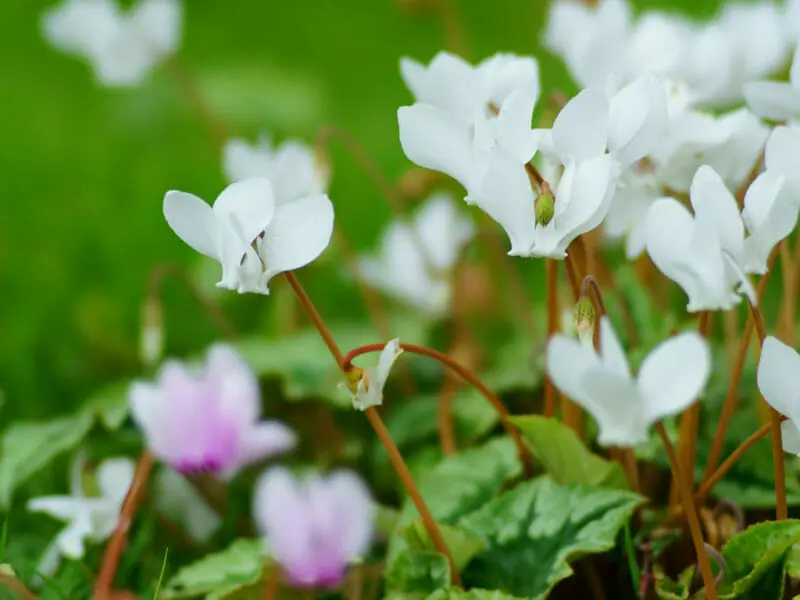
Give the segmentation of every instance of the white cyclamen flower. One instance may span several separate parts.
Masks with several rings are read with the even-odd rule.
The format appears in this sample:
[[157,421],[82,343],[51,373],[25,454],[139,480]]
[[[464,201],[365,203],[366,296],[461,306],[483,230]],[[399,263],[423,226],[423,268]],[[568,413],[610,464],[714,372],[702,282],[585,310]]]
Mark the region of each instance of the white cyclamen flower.
[[613,240],[625,238],[625,249],[626,257],[630,260],[636,259],[644,252],[646,243],[646,230],[647,214],[654,201],[661,196],[661,185],[656,176],[649,172],[642,172],[631,169],[620,180],[608,213],[604,222],[604,232],[608,239]]
[[241,292],[269,293],[268,282],[276,274],[297,269],[315,260],[328,246],[333,230],[334,216],[332,203],[325,194],[304,197],[277,205],[270,179],[261,177],[248,179],[229,185],[219,196],[212,207],[195,195],[171,190],[165,195],[163,208],[165,217],[170,226],[181,239],[195,250],[220,262],[223,274],[217,286]]
[[175,52],[180,40],[182,9],[178,0],[142,0],[128,11],[122,9],[115,0],[66,0],[62,5],[45,13],[43,20],[44,37],[57,49],[83,57],[90,62],[100,83],[110,87],[134,86],[140,84],[158,63]]
[[800,128],[778,127],[772,131],[766,145],[765,154],[766,170],[759,174],[748,189],[745,195],[742,216],[750,234],[745,241],[746,272],[764,274],[768,269],[767,264],[768,258],[774,247],[794,230],[797,225],[800,208],[800,171],[797,164],[797,158],[800,154]]
[[695,213],[693,217],[684,205],[672,198],[662,198],[656,201],[650,209],[647,219],[647,251],[655,266],[666,276],[682,287],[689,299],[687,310],[693,312],[708,310],[729,309],[741,300],[733,290],[735,286],[748,295],[751,302],[755,303],[755,292],[745,273],[746,258],[745,251],[744,225],[735,199],[711,167],[703,166],[697,171],[690,190],[691,203]]
[[532,112],[539,94],[538,63],[533,59],[504,54],[494,56],[473,67],[457,56],[440,51],[427,68],[407,58],[401,62],[401,71],[405,82],[416,98],[415,105],[398,108],[400,141],[406,156],[417,165],[447,174],[463,185],[470,197],[477,190],[488,157],[498,148],[523,163],[531,159],[536,150],[535,135],[531,128]]
[[792,120],[800,117],[800,44],[795,51],[789,77],[789,82],[767,81],[760,81],[747,83],[744,88],[745,97],[749,106],[753,112],[761,117],[777,121]]
[[274,199],[277,205],[300,198],[325,193],[328,184],[327,175],[320,166],[313,150],[298,140],[287,140],[275,148],[267,136],[262,136],[256,144],[250,144],[247,140],[236,138],[228,141],[223,150],[223,172],[230,183],[256,177],[266,177],[272,183]]
[[546,359],[548,373],[557,388],[589,412],[598,422],[600,444],[628,447],[648,442],[648,428],[662,418],[681,413],[696,400],[704,388],[710,374],[711,356],[707,342],[696,332],[682,333],[659,344],[644,360],[637,376],[633,377],[622,347],[607,317],[600,318],[600,349],[599,354],[591,347],[567,336],[555,335],[548,344]]
[[60,556],[75,560],[82,559],[85,554],[85,541],[100,542],[108,538],[117,526],[122,503],[133,480],[135,466],[133,461],[127,458],[107,459],[98,466],[95,473],[99,496],[87,496],[82,489],[82,479],[85,460],[80,456],[73,466],[71,477],[69,496],[44,496],[30,499],[27,505],[28,511],[45,513],[67,524],[47,550],[38,571],[46,576],[52,575],[58,567]]
[[782,441],[784,452],[800,455],[800,397],[797,392],[800,387],[800,355],[792,348],[772,336],[768,336],[763,342],[757,373],[757,382],[759,389],[765,400],[770,406],[789,419],[781,424]]
[[347,385],[351,394],[354,408],[364,411],[368,408],[381,405],[383,401],[383,390],[394,362],[403,353],[398,337],[387,343],[380,353],[376,367],[362,369],[354,368],[352,373],[355,380],[351,379]]
[[474,227],[470,219],[460,214],[452,198],[445,194],[435,194],[426,200],[417,211],[411,223],[398,219],[391,224],[382,237],[378,255],[362,258],[359,265],[363,276],[370,284],[432,316],[441,316],[449,310],[452,291],[452,272],[463,246],[474,236]]

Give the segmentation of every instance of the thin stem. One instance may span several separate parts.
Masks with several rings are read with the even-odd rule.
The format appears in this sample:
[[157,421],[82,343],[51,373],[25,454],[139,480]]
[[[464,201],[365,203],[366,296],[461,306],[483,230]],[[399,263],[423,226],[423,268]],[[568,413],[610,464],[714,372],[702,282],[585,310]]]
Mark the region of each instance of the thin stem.
[[[518,449],[519,456],[525,468],[527,473],[532,473],[533,467],[530,456],[517,430],[508,420],[510,414],[502,402],[480,379],[477,375],[445,354],[433,349],[413,344],[401,343],[400,346],[404,351],[425,356],[432,358],[454,372],[478,390],[490,403],[494,407],[505,430],[514,441]],[[362,346],[351,350],[345,356],[342,364],[343,370],[348,370],[355,358],[363,354],[381,351],[386,344],[379,343]]]
[[[749,313],[740,342],[736,358],[733,365],[726,395],[718,421],[717,427],[706,465],[703,480],[707,479],[716,468],[722,449],[728,425],[735,409],[739,383],[741,379],[754,325],[753,315]],[[760,305],[764,295],[772,270],[773,265],[778,253],[777,248],[772,251],[768,259],[768,271],[761,277],[756,291],[757,301]]]
[[772,428],[771,424],[764,425],[738,446],[731,454],[709,477],[705,478],[703,482],[699,487],[695,496],[696,502],[700,502],[740,459],[744,452],[762,438],[771,432]]
[[4,587],[22,600],[38,600],[36,595],[26,588],[23,582],[13,575],[0,571],[0,587]]
[[572,254],[568,253],[565,261],[565,265],[569,283],[573,295],[573,299],[577,302],[580,296],[580,280],[578,274],[579,272],[575,263],[575,259]]
[[299,281],[291,271],[286,271],[284,275],[305,311],[317,329],[325,344],[341,369],[342,368],[344,357],[339,347],[332,334]]
[[376,434],[388,453],[389,458],[416,508],[437,551],[446,557],[450,566],[452,583],[457,586],[461,586],[460,576],[453,559],[436,522],[427,507],[406,464],[403,459],[389,432],[375,407],[369,407],[364,411]]
[[788,240],[783,240],[780,244],[781,263],[783,276],[782,296],[777,331],[777,336],[789,346],[794,347],[795,329],[795,317],[797,309],[797,291],[798,275],[797,270],[800,259],[800,238],[795,243],[794,253],[790,252]]
[[[546,296],[547,318],[547,340],[549,341],[558,330],[559,317],[558,310],[557,283],[557,264],[555,260],[551,259],[545,259],[546,277]],[[556,391],[553,383],[548,374],[545,374],[544,391],[544,414],[547,418],[555,416],[556,410]]]
[[687,519],[690,532],[697,556],[698,564],[702,577],[707,599],[712,600],[718,600],[715,581],[708,555],[705,547],[699,520],[691,489],[683,471],[674,448],[661,422],[655,425],[668,454],[673,474],[673,481],[677,481],[679,492]]
[[148,477],[154,463],[154,456],[146,450],[140,457],[135,470],[133,479],[122,504],[118,523],[105,550],[102,560],[100,571],[94,587],[93,600],[110,600],[114,578],[119,560],[126,544],[127,534],[130,528]]
[[[455,564],[436,523],[432,518],[400,453],[375,408],[371,406],[365,412],[372,426],[385,448],[398,475],[421,516],[427,531],[437,550],[447,558],[451,568],[451,578],[454,584],[460,585],[460,576],[456,568]],[[342,355],[341,351],[327,326],[302,286],[292,272],[284,272],[286,277],[304,309],[316,327],[341,371],[345,374],[351,368],[352,352],[348,353],[348,358]],[[380,350],[386,345],[381,343]]]
[[[776,520],[784,520],[788,518],[788,510],[786,500],[786,489],[785,472],[781,426],[781,415],[775,409],[770,406],[769,411],[772,436],[772,446],[775,490],[776,496]],[[766,332],[763,315],[760,309],[752,303],[747,299],[759,340],[759,347],[762,347],[766,337]]]
[[439,393],[437,405],[437,420],[440,444],[443,454],[447,456],[456,453],[457,447],[454,425],[453,406],[453,400],[461,381],[451,373],[447,372],[445,376],[443,385]]

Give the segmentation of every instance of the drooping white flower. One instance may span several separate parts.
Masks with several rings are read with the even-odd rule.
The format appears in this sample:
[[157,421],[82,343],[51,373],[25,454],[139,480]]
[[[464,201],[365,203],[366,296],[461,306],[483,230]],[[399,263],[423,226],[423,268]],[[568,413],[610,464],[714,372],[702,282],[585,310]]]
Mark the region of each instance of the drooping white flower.
[[377,364],[374,368],[354,369],[346,387],[348,388],[352,397],[354,408],[362,411],[374,406],[380,406],[383,402],[383,390],[394,363],[403,351],[398,338],[394,338],[385,345],[379,356]]
[[66,0],[61,6],[46,12],[43,18],[43,33],[48,42],[61,51],[81,56],[91,64],[97,78],[102,85],[113,87],[124,87],[139,85],[158,63],[176,51],[180,40],[182,9],[178,0],[142,0],[130,10],[123,10],[115,0]]
[[761,117],[777,121],[796,119],[800,116],[800,45],[798,45],[793,56],[793,60],[789,76],[789,82],[767,81],[755,81],[746,84],[744,90],[745,97],[749,106],[753,112]]
[[772,131],[766,145],[765,154],[766,170],[759,174],[745,193],[742,215],[750,236],[745,241],[746,272],[766,274],[768,258],[773,248],[793,231],[797,225],[800,208],[800,172],[797,167],[796,159],[800,154],[800,128],[778,127]]
[[255,145],[237,137],[228,141],[223,150],[223,172],[230,183],[256,177],[265,177],[271,181],[276,206],[301,198],[325,193],[328,185],[327,174],[321,169],[313,150],[298,140],[287,140],[275,148],[268,137],[262,136]]
[[85,463],[83,456],[79,456],[73,466],[70,481],[70,496],[45,496],[33,498],[28,501],[27,509],[32,512],[43,512],[67,524],[46,551],[38,570],[42,575],[51,576],[58,567],[61,556],[76,560],[84,558],[86,541],[100,542],[108,538],[117,526],[121,506],[133,479],[135,466],[133,461],[127,458],[107,459],[98,466],[94,474],[99,495],[88,495],[84,493],[82,480]]
[[775,410],[788,418],[781,426],[783,448],[785,452],[800,455],[800,397],[797,392],[800,387],[800,356],[794,349],[772,336],[767,336],[762,346],[757,372],[757,385],[765,401]]
[[637,376],[633,377],[623,349],[607,317],[600,318],[600,347],[599,354],[590,346],[567,336],[555,335],[548,344],[546,356],[547,371],[556,387],[589,412],[599,423],[599,444],[628,447],[647,442],[649,426],[663,418],[680,413],[691,405],[703,390],[710,374],[711,356],[707,342],[696,332],[688,332],[672,337],[658,345],[644,360]]
[[218,286],[243,292],[269,293],[268,281],[279,273],[297,269],[312,262],[327,248],[332,234],[334,217],[332,204],[326,194],[307,196],[277,205],[272,184],[266,177],[248,179],[231,184],[221,193],[212,207],[195,195],[171,190],[164,198],[164,215],[169,225],[181,239],[195,250],[220,262],[223,272]]
[[452,198],[445,194],[434,194],[419,207],[411,223],[399,219],[392,222],[381,239],[381,246],[377,255],[365,257],[360,260],[359,266],[363,276],[370,284],[434,317],[444,315],[449,310],[452,291],[452,271],[463,247],[474,236],[474,226],[470,219],[460,214]]
[[691,185],[690,196],[694,217],[677,199],[661,198],[654,203],[648,213],[646,227],[646,249],[655,266],[666,276],[682,287],[689,299],[687,310],[693,312],[704,310],[727,310],[740,301],[739,295],[733,291],[734,286],[748,295],[751,302],[755,303],[755,291],[746,276],[745,265],[744,225],[735,199],[711,167],[703,166],[697,172]]
[[404,79],[417,100],[415,104],[398,108],[400,141],[406,156],[417,165],[449,175],[465,187],[470,198],[478,188],[487,158],[499,149],[523,163],[531,159],[536,149],[536,137],[531,128],[532,112],[539,94],[538,64],[534,59],[502,54],[492,57],[473,67],[460,58],[440,51],[428,67],[404,58],[400,67]]
[[634,260],[645,251],[647,214],[654,201],[661,196],[661,185],[654,173],[630,170],[620,180],[608,213],[604,222],[604,232],[610,240],[625,239],[625,251],[627,259]]
[[164,516],[183,527],[192,538],[201,543],[207,542],[219,528],[222,524],[222,520],[206,502],[191,483],[174,470],[164,465],[159,470],[155,478],[153,500],[155,506]]

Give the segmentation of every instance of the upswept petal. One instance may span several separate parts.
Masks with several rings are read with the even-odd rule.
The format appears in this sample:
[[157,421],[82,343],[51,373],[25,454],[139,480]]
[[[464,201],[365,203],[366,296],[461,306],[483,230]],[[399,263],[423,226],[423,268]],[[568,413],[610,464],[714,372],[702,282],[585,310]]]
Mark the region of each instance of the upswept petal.
[[548,343],[546,350],[546,364],[547,372],[554,385],[571,399],[585,406],[592,404],[592,390],[586,386],[585,381],[588,371],[602,370],[600,359],[593,349],[584,346],[577,339],[556,333]]
[[263,260],[266,269],[265,274],[267,280],[276,274],[300,268],[316,260],[328,246],[333,232],[334,220],[333,206],[327,195],[321,194],[300,199],[284,204],[277,208],[273,219],[270,223],[260,247]]
[[584,399],[575,399],[575,402],[582,406],[598,421],[598,443],[604,446],[628,447],[646,443],[648,439],[647,423],[643,415],[641,394],[632,380],[620,377],[606,370],[591,370],[585,375],[584,384],[587,389],[591,390],[591,394]]
[[[788,177],[797,177],[797,157],[800,152],[800,128],[794,127],[778,126],[771,133],[765,147],[765,162],[767,170],[775,171]],[[794,200],[800,204],[800,199]]]
[[800,112],[800,90],[792,85],[784,82],[766,81],[745,83],[743,90],[744,95],[750,109],[760,117],[777,121],[781,121],[795,118]]
[[55,543],[62,555],[75,560],[83,558],[85,552],[84,545],[84,540],[92,535],[92,524],[90,512],[82,511],[57,535]]
[[623,379],[631,379],[631,374],[629,365],[623,348],[614,330],[609,318],[606,316],[602,316],[599,323],[600,331],[600,347],[599,351],[604,369],[617,376]]
[[588,160],[602,154],[606,148],[608,132],[609,108],[609,101],[606,95],[601,91],[593,88],[589,88],[582,91],[568,102],[562,109],[552,125],[552,137],[555,150],[564,162],[563,158],[570,158],[576,161]]
[[497,143],[516,158],[524,163],[530,161],[536,152],[538,143],[538,136],[531,128],[531,121],[539,87],[530,81],[511,92],[501,106],[496,122],[497,136]]
[[235,138],[227,141],[223,149],[223,172],[226,178],[230,183],[256,177],[268,177],[270,173],[271,158],[272,150],[269,144],[260,143],[255,146],[240,138]]
[[85,500],[82,498],[77,498],[69,496],[44,496],[33,498],[29,500],[26,506],[27,510],[31,512],[42,512],[62,521],[69,521],[75,518],[83,509]]
[[135,464],[130,458],[116,458],[104,460],[97,468],[95,473],[97,481],[102,497],[110,500],[120,508],[134,477]]
[[759,175],[747,190],[744,201],[743,217],[750,234],[744,241],[744,272],[766,274],[768,258],[775,245],[790,235],[796,226],[800,212],[800,205],[789,201],[790,194],[785,177],[773,171],[767,170]]
[[791,83],[794,88],[800,90],[800,46],[797,46],[793,54],[792,59],[792,64],[790,70],[790,75],[789,79]]
[[278,421],[265,421],[243,430],[238,455],[237,466],[242,466],[272,456],[290,451],[297,445],[297,436],[293,430],[286,425]]
[[258,380],[252,370],[242,357],[232,346],[220,343],[212,346],[206,354],[205,367],[205,384],[214,386],[214,391],[217,395],[217,404],[219,412],[238,423],[242,428],[256,423],[261,413],[261,395]]
[[653,423],[665,417],[678,414],[687,408],[699,397],[709,378],[711,367],[711,354],[707,342],[697,332],[688,332],[670,338],[659,344],[643,361],[637,377],[637,383],[642,393],[645,417],[649,423]]
[[529,97],[531,112],[539,96],[539,67],[536,59],[507,53],[498,53],[486,59],[476,66],[477,75],[482,79],[481,84],[487,95],[487,103],[492,102],[498,107],[505,103],[510,95],[519,88],[527,88],[526,97]]
[[694,176],[690,190],[690,198],[695,214],[695,220],[701,228],[712,228],[716,230],[723,249],[731,254],[738,261],[741,257],[742,247],[744,236],[744,225],[740,216],[736,200],[714,169],[704,164],[698,170]]
[[399,107],[398,118],[400,141],[404,152],[411,161],[419,166],[447,174],[463,185],[469,192],[475,167],[472,152],[472,144],[468,125],[459,122],[440,108],[424,104],[416,104],[409,107]]
[[230,184],[218,197],[214,204],[213,209],[218,218],[231,222],[235,225],[244,245],[249,246],[266,228],[270,223],[275,212],[275,202],[271,182],[265,177],[254,177]]
[[480,193],[470,199],[499,224],[506,232],[511,243],[509,255],[520,256],[530,256],[535,240],[534,230],[535,220],[535,198],[523,164],[509,156],[496,151],[488,158],[488,169],[481,183]]
[[177,49],[180,39],[182,15],[182,5],[176,0],[141,0],[130,16],[134,25],[146,43],[149,49],[159,57],[172,53]]
[[784,452],[790,453],[800,456],[800,431],[794,421],[786,420],[781,423],[782,445]]
[[775,410],[796,422],[800,422],[800,397],[797,392],[800,387],[800,356],[796,351],[773,336],[767,336],[762,346],[760,359],[757,370],[757,385],[764,398]]
[[470,119],[481,101],[480,90],[476,89],[476,77],[473,66],[460,57],[445,51],[440,51],[432,60],[427,68],[409,59],[401,59],[400,70],[403,78],[418,103],[431,105],[453,115],[459,119]]
[[325,175],[318,166],[314,151],[303,143],[293,140],[287,140],[276,150],[273,158],[271,180],[276,201],[276,205],[306,196],[325,193],[328,183]]
[[61,5],[45,12],[42,21],[42,28],[45,39],[58,50],[86,56],[91,55],[116,29],[121,16],[118,6],[110,0],[69,0]]
[[604,154],[576,164],[567,164],[556,191],[556,203],[555,224],[562,233],[564,247],[579,235],[592,230],[599,226],[608,213],[613,199],[613,192],[619,172],[619,165],[609,154]]
[[397,358],[404,352],[400,345],[399,337],[389,341],[384,347],[379,356],[378,362],[374,372],[374,380],[372,384],[382,390],[389,376],[392,367]]
[[414,218],[414,223],[420,239],[425,246],[426,254],[425,258],[429,260],[435,269],[443,271],[448,271],[455,265],[462,247],[474,234],[474,226],[471,220],[459,210],[451,196],[443,193],[438,193],[429,197],[417,211]]
[[618,161],[624,166],[630,165],[650,153],[662,140],[666,132],[667,120],[666,93],[662,83],[651,74],[634,80],[613,96],[610,101],[608,147]]
[[372,539],[375,509],[370,492],[360,477],[351,471],[340,470],[332,473],[326,478],[326,492],[322,500],[330,504],[338,533],[334,538],[337,544],[340,556],[346,562],[362,556],[369,548]]
[[164,197],[163,206],[163,214],[169,226],[185,243],[198,252],[212,258],[219,260],[220,258],[217,242],[219,235],[219,229],[213,209],[205,201],[191,194],[177,191],[168,191]]

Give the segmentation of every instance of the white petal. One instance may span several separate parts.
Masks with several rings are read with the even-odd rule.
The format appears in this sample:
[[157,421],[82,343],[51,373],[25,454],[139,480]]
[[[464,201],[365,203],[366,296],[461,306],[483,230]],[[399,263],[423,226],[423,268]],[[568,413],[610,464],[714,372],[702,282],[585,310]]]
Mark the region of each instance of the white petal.
[[574,400],[583,406],[598,422],[598,443],[605,446],[631,447],[647,442],[647,423],[643,416],[641,395],[633,381],[604,370],[591,370],[585,375],[584,386],[592,392],[582,400],[578,399]]
[[522,56],[506,53],[499,53],[481,62],[476,68],[479,76],[483,78],[482,83],[490,101],[499,107],[504,104],[513,93],[522,88],[526,89],[525,96],[529,94],[530,108],[527,112],[529,118],[535,103],[539,95],[539,70],[538,63],[535,58]]
[[606,149],[609,112],[609,101],[605,94],[598,90],[590,88],[582,91],[565,105],[555,120],[552,129],[552,136],[555,149],[560,156],[572,158],[577,161],[593,158],[603,153]]
[[790,70],[790,76],[789,78],[791,83],[796,89],[800,89],[800,46],[796,46],[794,53],[792,57],[792,64]]
[[502,104],[497,120],[497,132],[498,144],[522,162],[530,161],[536,151],[538,143],[538,136],[531,128],[531,121],[538,92],[538,82],[530,82],[513,91]]
[[88,513],[82,512],[66,527],[59,533],[55,541],[56,545],[63,556],[73,559],[81,559],[84,555],[84,539],[91,536],[92,530],[92,523]]
[[800,456],[800,431],[794,421],[786,420],[781,423],[782,445],[784,452]]
[[510,255],[528,256],[534,243],[535,207],[535,197],[524,166],[520,161],[499,152],[493,152],[488,161],[488,170],[481,184],[480,193],[470,198],[505,230],[511,243]]
[[792,119],[800,113],[800,90],[787,83],[767,81],[745,83],[743,91],[749,107],[757,116],[777,121]]
[[425,258],[431,262],[433,268],[443,271],[448,271],[454,266],[462,248],[474,235],[474,226],[471,220],[459,210],[454,201],[448,194],[438,193],[429,197],[416,212],[414,219],[415,226],[421,242],[425,245],[426,254]]
[[27,504],[27,510],[34,512],[42,512],[62,521],[68,521],[72,519],[83,510],[85,499],[67,496],[44,496],[30,499]]
[[[765,161],[767,170],[774,171],[789,177],[797,177],[797,162],[796,158],[800,152],[800,130],[796,127],[789,127],[779,126],[774,129],[770,135],[765,148]],[[794,200],[800,203],[799,199]]]
[[165,196],[163,204],[163,212],[169,226],[184,242],[195,250],[207,256],[219,260],[217,241],[219,233],[214,211],[206,202],[194,195],[176,191],[169,191]]
[[271,184],[269,180],[263,177],[255,177],[230,184],[218,197],[214,204],[213,209],[218,218],[223,218],[233,223],[246,245],[250,244],[264,231],[271,221],[275,212],[275,203]]
[[397,358],[404,352],[400,345],[399,338],[395,338],[387,343],[381,352],[378,361],[375,371],[375,377],[372,385],[377,386],[381,390],[383,389],[390,373],[392,367]]
[[43,34],[48,42],[61,51],[85,55],[90,53],[115,29],[120,18],[118,6],[109,0],[69,0],[55,8],[45,12],[42,21]]
[[745,241],[745,272],[764,274],[767,270],[767,260],[775,245],[787,237],[796,228],[800,206],[790,201],[790,189],[786,184],[784,176],[768,170],[760,174],[747,190],[744,202],[743,217],[750,234]]
[[667,116],[665,91],[663,85],[654,76],[644,76],[626,86],[611,98],[609,118],[609,149],[623,166],[630,165],[651,152],[661,142],[666,130]]
[[254,177],[269,177],[271,162],[271,148],[267,145],[252,146],[245,139],[230,139],[223,148],[223,171],[227,180],[231,183]]
[[623,348],[611,324],[610,319],[606,316],[600,317],[600,354],[604,369],[623,379],[631,379],[630,368]]
[[133,481],[135,469],[135,464],[131,459],[125,458],[106,459],[97,467],[96,474],[97,482],[103,498],[111,500],[121,507],[123,501]]
[[176,0],[142,0],[136,7],[131,16],[136,27],[146,42],[147,48],[161,56],[170,54],[176,50],[180,39],[180,35],[182,15],[182,5]]
[[796,421],[800,418],[800,397],[797,392],[800,387],[800,356],[796,351],[773,336],[768,336],[763,343],[757,371],[757,383],[760,391],[767,403],[780,413]]
[[711,368],[711,355],[707,342],[697,332],[688,332],[670,338],[661,343],[645,358],[638,373],[637,382],[643,396],[645,414],[648,421],[652,423],[665,417],[678,414],[690,406],[699,396],[707,383]]
[[326,191],[327,181],[325,175],[318,166],[314,151],[303,143],[292,140],[286,140],[276,151],[273,162],[271,178],[275,199],[277,205],[307,196],[322,194]]
[[546,351],[546,362],[547,372],[553,383],[559,390],[575,401],[585,405],[591,402],[592,391],[584,386],[584,381],[587,371],[601,369],[600,359],[592,348],[585,347],[578,340],[559,334],[555,334],[548,343]]
[[744,225],[740,216],[736,201],[719,176],[711,167],[704,165],[698,169],[693,180],[690,191],[690,197],[695,213],[695,220],[701,228],[708,227],[716,229],[723,249],[731,253],[736,260],[741,256],[744,233]]
[[404,152],[411,161],[419,166],[444,173],[455,179],[469,190],[474,168],[468,125],[459,122],[442,110],[433,106],[424,104],[417,104],[409,107],[399,107],[398,118],[400,141]]
[[37,566],[37,574],[32,581],[32,585],[38,585],[42,579],[39,575],[49,578],[55,575],[61,562],[61,555],[57,545],[54,540],[46,548]]
[[278,273],[297,269],[310,263],[319,257],[328,246],[333,232],[334,220],[333,205],[326,194],[299,199],[282,205],[276,210],[275,215],[266,231],[261,248],[261,253],[266,269],[265,277],[268,279]]

